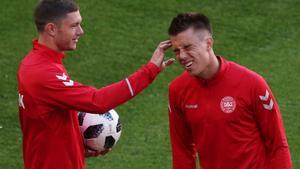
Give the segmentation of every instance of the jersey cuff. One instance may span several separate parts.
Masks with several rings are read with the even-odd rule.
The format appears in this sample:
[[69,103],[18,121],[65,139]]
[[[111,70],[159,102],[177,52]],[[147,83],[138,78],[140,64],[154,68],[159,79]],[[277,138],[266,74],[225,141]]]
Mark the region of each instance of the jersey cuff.
[[144,67],[150,72],[151,79],[153,80],[160,72],[160,68],[158,66],[151,62],[147,63]]
[[160,69],[156,64],[155,64],[151,62],[150,62],[146,64],[149,69],[150,69],[151,73],[154,73],[152,74],[156,76],[158,73],[159,75]]

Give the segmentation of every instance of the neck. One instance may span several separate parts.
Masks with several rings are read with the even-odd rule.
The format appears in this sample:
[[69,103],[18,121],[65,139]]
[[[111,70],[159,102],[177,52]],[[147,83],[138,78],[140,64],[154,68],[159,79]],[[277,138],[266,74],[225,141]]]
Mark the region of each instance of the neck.
[[48,47],[49,48],[55,50],[53,51],[64,52],[60,50],[55,43],[54,44],[53,38],[49,37],[50,36],[45,35],[42,33],[40,33],[38,39],[38,43],[39,43],[43,45]]
[[210,53],[210,57],[209,57],[210,59],[209,63],[205,69],[205,70],[201,72],[198,76],[202,79],[209,79],[211,78],[219,71],[220,65],[219,61],[217,57],[214,53],[213,51],[211,52]]

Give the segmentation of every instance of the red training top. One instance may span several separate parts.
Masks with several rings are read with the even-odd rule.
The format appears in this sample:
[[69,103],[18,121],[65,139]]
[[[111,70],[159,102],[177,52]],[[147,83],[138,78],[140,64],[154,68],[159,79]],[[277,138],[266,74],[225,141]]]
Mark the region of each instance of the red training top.
[[169,88],[169,115],[173,162],[173,169],[196,169],[196,151],[200,160],[201,169],[291,169],[292,167],[290,154],[278,105],[270,89],[264,79],[254,72],[232,62],[229,62],[219,56],[220,68],[214,77],[208,80],[203,80],[185,72],[172,82]]
[[98,89],[75,82],[70,79],[66,70],[62,64],[64,54],[60,53],[40,44],[35,40],[33,43],[33,49],[22,61],[18,73],[19,105],[19,114],[21,127],[23,134],[23,156],[25,169],[84,169],[84,150],[83,141],[79,129],[77,115],[77,111],[103,113],[123,103],[132,98],[150,84],[155,78],[160,70],[155,64],[149,63],[124,80],[102,88]]

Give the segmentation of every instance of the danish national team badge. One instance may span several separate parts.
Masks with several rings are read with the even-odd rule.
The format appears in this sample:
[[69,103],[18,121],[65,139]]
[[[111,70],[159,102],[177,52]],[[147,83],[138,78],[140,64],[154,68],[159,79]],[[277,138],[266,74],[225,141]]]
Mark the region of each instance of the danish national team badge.
[[233,97],[229,96],[224,96],[226,97],[223,97],[220,103],[221,110],[225,113],[231,113],[235,110],[236,106],[236,103]]

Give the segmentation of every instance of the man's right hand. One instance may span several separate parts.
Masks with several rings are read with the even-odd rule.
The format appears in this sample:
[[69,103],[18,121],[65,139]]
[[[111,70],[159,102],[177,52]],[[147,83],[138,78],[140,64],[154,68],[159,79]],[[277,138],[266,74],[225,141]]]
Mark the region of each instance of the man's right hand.
[[169,40],[165,41],[164,41],[160,43],[154,52],[150,61],[151,62],[158,66],[159,67],[161,71],[166,67],[172,64],[173,62],[174,64],[175,59],[173,58],[169,59],[165,61],[164,60],[164,55],[166,50],[171,47],[171,41]]
[[85,157],[92,157],[103,156],[112,150],[111,148],[109,149],[108,149],[101,151],[96,151],[90,150],[87,148],[85,148]]

